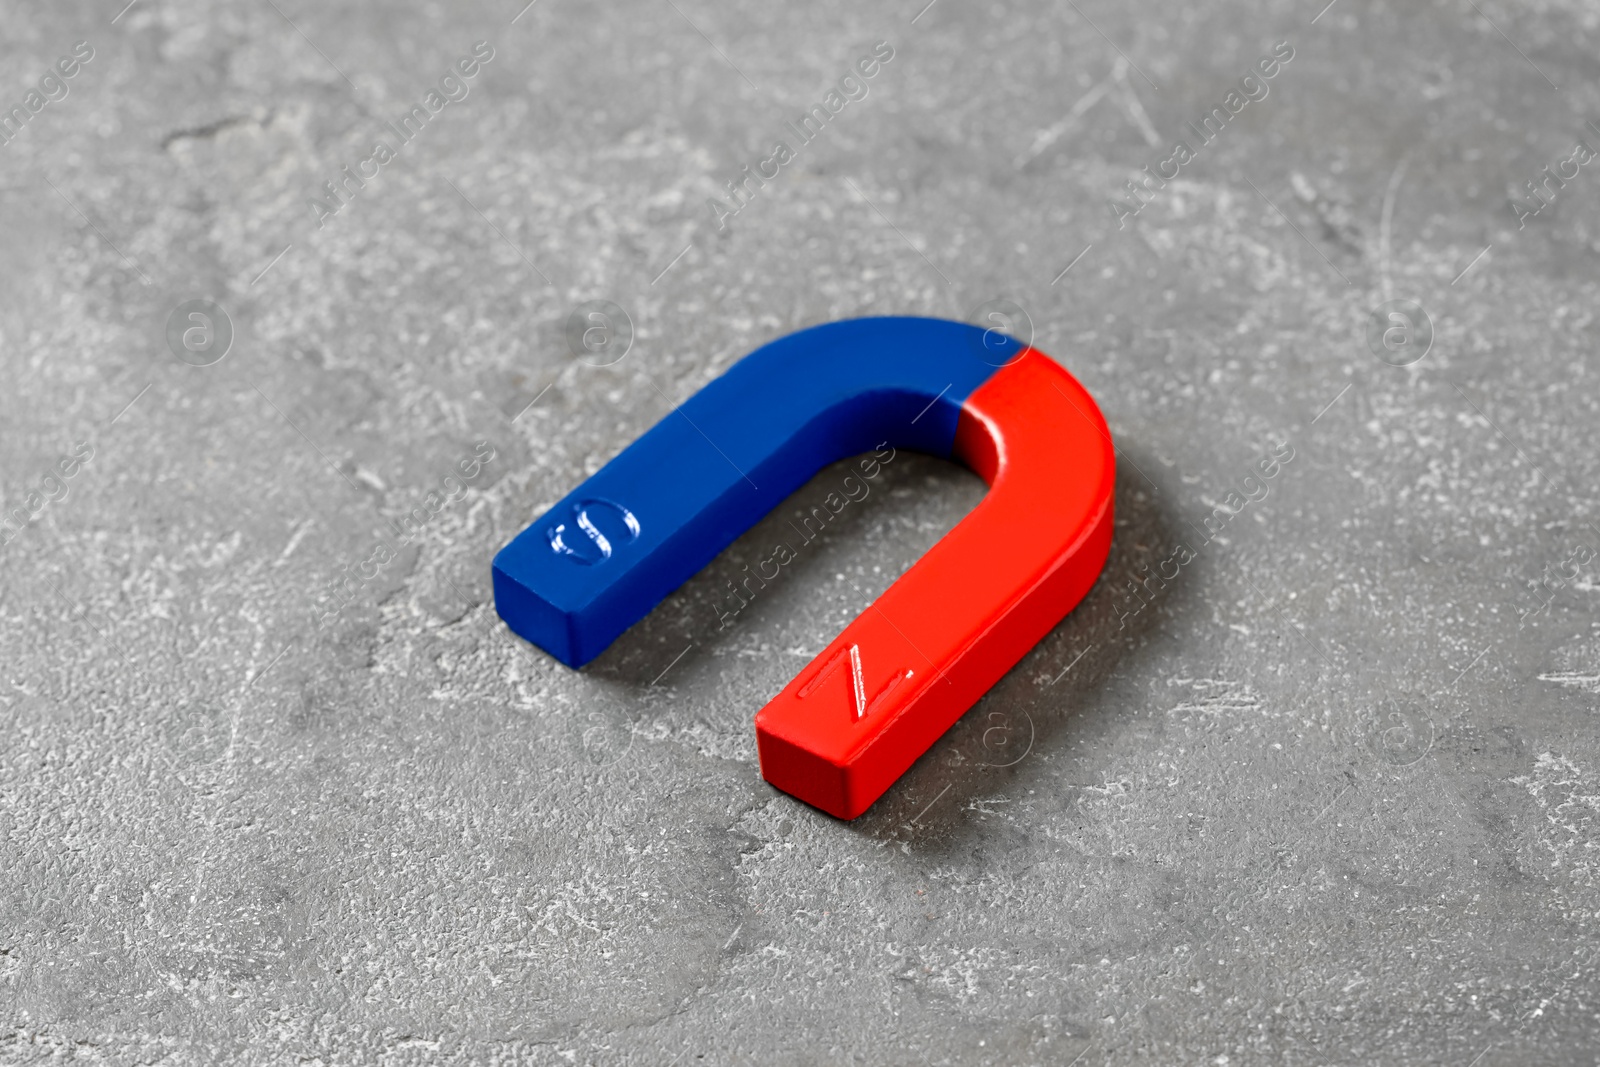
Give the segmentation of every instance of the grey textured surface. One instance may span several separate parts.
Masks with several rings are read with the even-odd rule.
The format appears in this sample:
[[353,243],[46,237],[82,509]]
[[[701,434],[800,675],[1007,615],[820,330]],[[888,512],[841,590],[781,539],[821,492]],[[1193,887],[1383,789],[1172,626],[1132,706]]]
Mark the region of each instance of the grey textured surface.
[[[1596,332],[1600,173],[1586,166],[1520,229],[1511,196],[1598,132],[1600,7],[1589,0],[1209,3],[711,5],[702,1],[345,4],[98,2],[4,6],[0,96],[10,107],[80,40],[95,54],[0,152],[0,493],[32,521],[0,550],[0,1058],[7,1062],[1437,1064],[1593,1064],[1600,1041],[1600,795]],[[784,512],[759,526],[581,673],[509,636],[488,602],[491,554],[543,509],[744,352],[797,327],[864,313],[966,314],[997,295],[1028,309],[1037,340],[1097,395],[1121,447],[1116,545],[1096,590],[862,819],[840,824],[765,786],[754,762],[753,712],[982,495],[978,479],[938,460],[902,455],[829,537],[720,633],[725,581],[769,548]],[[896,53],[855,100],[720,232],[707,203],[880,40]],[[1295,54],[1253,101],[1121,230],[1109,201],[1282,40]],[[322,226],[310,202],[482,40],[495,58]],[[1139,612],[1126,583],[1187,544],[1268,448],[1287,442],[1295,459]],[[614,366],[586,366],[562,340],[571,308],[601,298],[626,308],[637,336]],[[193,298],[220,303],[236,331],[227,357],[204,368],[178,361],[165,337],[172,309]],[[1368,350],[1368,312],[1389,298],[1420,302],[1435,331],[1425,359],[1394,368]],[[389,524],[419,506],[428,520],[340,613],[328,585],[395,537]],[[484,440],[495,453],[461,498],[428,515],[429,495]],[[82,443],[93,456],[63,483],[49,476]],[[817,503],[841,473],[828,471],[791,504]]]

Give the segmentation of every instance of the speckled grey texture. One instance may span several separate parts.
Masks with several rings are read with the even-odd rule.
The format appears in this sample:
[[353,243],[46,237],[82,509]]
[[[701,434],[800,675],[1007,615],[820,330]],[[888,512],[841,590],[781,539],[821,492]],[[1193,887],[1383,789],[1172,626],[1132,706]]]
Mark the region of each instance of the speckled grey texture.
[[[0,550],[0,1061],[144,1064],[252,1063],[1593,1064],[1600,1044],[1600,616],[1596,324],[1600,167],[1546,183],[1539,213],[1525,184],[1600,140],[1600,7],[1590,0],[1197,2],[712,4],[699,0],[311,4],[99,1],[4,6],[0,99],[9,109],[82,40],[94,51],[0,152],[0,508],[29,520]],[[756,766],[751,716],[844,624],[981,498],[978,479],[943,462],[907,454],[727,630],[717,630],[726,582],[843,475],[830,469],[579,673],[509,635],[488,599],[491,555],[538,513],[744,352],[800,326],[866,313],[967,314],[997,296],[1027,309],[1036,339],[1096,394],[1120,445],[1117,540],[1093,593],[860,820],[841,824],[765,786]],[[709,204],[881,40],[894,59],[721,230]],[[494,56],[334,213],[326,195],[481,40]],[[591,299],[624,307],[636,334],[624,359],[597,369],[564,341],[568,313]],[[190,299],[223,307],[235,334],[221,361],[175,358],[167,320]],[[1424,359],[1403,347],[1368,349],[1369,311],[1389,299],[1419,303],[1434,331]],[[1280,41],[1294,55],[1207,145],[1189,131]],[[1111,200],[1182,138],[1196,152],[1121,228]],[[1135,602],[1127,583],[1187,554],[1175,577]],[[1269,482],[1246,481],[1259,456],[1286,444],[1294,455]],[[340,611],[328,587],[363,564],[370,578]],[[461,462],[493,452],[453,501],[441,500]]]

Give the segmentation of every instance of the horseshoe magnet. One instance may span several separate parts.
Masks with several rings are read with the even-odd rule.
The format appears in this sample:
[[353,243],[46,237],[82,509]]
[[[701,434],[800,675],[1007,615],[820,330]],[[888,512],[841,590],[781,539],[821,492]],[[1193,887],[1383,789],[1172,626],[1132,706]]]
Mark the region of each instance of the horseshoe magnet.
[[995,331],[934,318],[884,317],[838,322],[795,332],[749,354],[670,413],[504,547],[492,564],[496,610],[511,629],[570,666],[581,667],[823,467],[885,444],[961,460],[991,487],[982,501],[878,598],[755,716],[761,774],[772,785],[839,818],[856,818],[1085,595],[1101,571],[1111,543],[1115,457],[1108,429],[1090,393],[1050,358]]

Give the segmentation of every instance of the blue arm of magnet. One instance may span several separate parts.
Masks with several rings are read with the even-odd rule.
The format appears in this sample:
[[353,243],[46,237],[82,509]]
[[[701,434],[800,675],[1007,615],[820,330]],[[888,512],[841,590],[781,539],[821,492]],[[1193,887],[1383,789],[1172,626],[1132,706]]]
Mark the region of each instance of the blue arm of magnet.
[[826,465],[884,445],[950,457],[962,402],[1022,347],[1016,341],[969,325],[928,318],[886,317],[842,321],[798,331],[755,350],[674,410],[503,548],[493,560],[495,608],[511,629],[570,666],[583,666]]

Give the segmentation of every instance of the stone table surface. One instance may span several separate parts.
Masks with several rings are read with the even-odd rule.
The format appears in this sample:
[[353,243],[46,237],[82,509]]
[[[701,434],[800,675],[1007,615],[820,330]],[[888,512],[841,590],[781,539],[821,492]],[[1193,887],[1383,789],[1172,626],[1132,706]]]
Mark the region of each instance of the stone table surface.
[[[0,52],[0,353],[0,671],[0,1061],[122,1063],[1592,1064],[1600,1037],[1600,523],[1596,349],[1600,238],[1600,6],[1590,0],[936,3],[772,5],[681,0],[353,3],[78,0],[6,5]],[[510,635],[492,608],[490,558],[534,517],[745,352],[799,327],[869,313],[975,318],[992,299],[1098,397],[1119,446],[1116,539],[1101,583],[862,818],[840,823],[760,780],[751,718],[822,646],[982,498],[977,477],[936,458],[899,454],[827,532],[734,617],[726,587],[845,476],[828,468],[580,672]],[[596,300],[616,304],[591,350],[569,344],[568,320]]]

